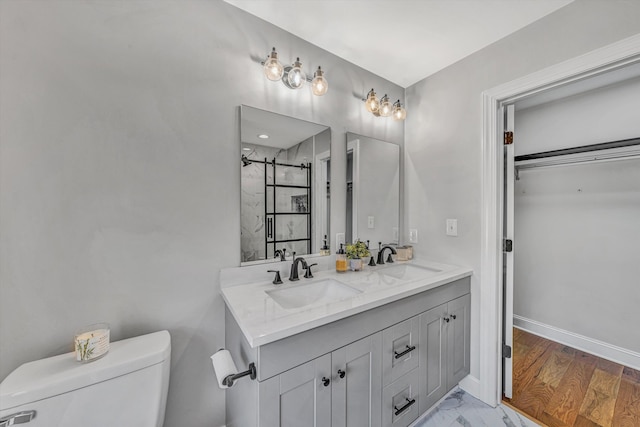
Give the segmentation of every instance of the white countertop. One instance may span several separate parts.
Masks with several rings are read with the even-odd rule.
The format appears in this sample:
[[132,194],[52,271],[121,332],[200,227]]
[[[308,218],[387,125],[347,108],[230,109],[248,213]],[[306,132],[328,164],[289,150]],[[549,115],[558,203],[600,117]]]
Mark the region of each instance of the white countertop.
[[[363,271],[340,273],[330,270],[314,272],[314,279],[304,279],[301,268],[300,281],[292,282],[288,280],[288,271],[292,262],[275,263],[264,266],[241,267],[221,270],[221,293],[229,309],[250,345],[256,347],[270,343],[397,300],[411,296],[471,275],[473,271],[469,268],[426,261],[413,260],[408,262],[397,262],[374,267],[365,266]],[[340,300],[326,303],[321,302],[298,308],[285,309],[267,294],[268,291],[281,290],[314,284],[328,279],[333,279],[355,290],[353,295]],[[266,269],[276,269],[281,270],[283,285],[272,285],[273,273],[266,273]],[[329,267],[333,257],[323,257],[320,267]],[[406,269],[405,265],[420,267]],[[316,258],[309,262],[319,262]],[[252,279],[247,282],[247,276]]]

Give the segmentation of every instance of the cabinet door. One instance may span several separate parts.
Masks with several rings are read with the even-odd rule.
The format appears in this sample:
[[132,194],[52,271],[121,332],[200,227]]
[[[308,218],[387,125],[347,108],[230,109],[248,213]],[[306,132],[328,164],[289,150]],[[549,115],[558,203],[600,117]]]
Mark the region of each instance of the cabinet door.
[[448,390],[446,378],[446,360],[445,356],[447,339],[446,334],[446,330],[443,326],[443,319],[447,313],[447,304],[443,304],[428,311],[420,315],[420,340],[421,346],[419,356],[420,356],[421,388],[421,402],[420,413],[424,412],[432,406],[442,397],[446,394]]
[[419,363],[419,316],[416,316],[389,328],[383,331],[382,363],[383,375],[383,387],[395,381],[403,375],[417,367]]
[[377,333],[332,352],[332,427],[379,427],[381,420],[381,333]]
[[[329,427],[331,423],[331,355],[327,354],[260,383],[259,400],[259,427]],[[329,381],[323,381],[323,378]]]
[[452,388],[470,372],[470,295],[468,294],[448,303],[448,315],[450,320],[446,326],[448,330],[447,333],[447,381],[448,389]]

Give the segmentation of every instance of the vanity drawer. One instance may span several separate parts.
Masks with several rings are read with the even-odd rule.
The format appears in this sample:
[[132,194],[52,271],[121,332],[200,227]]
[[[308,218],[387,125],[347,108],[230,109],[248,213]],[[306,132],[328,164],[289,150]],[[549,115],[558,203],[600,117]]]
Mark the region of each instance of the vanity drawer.
[[382,360],[383,376],[383,386],[389,385],[408,372],[419,366],[419,316],[414,317],[383,330],[383,349]]
[[420,415],[419,374],[417,367],[383,389],[382,404],[382,427],[407,427]]

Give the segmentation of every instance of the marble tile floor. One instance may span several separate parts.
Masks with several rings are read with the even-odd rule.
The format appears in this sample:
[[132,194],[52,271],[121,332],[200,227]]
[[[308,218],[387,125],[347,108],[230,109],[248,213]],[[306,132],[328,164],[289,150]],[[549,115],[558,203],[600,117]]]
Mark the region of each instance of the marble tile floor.
[[410,427],[527,427],[538,427],[539,425],[508,407],[503,405],[493,408],[485,404],[479,400],[466,393],[462,389],[457,389],[447,397],[432,411],[424,417],[415,421]]

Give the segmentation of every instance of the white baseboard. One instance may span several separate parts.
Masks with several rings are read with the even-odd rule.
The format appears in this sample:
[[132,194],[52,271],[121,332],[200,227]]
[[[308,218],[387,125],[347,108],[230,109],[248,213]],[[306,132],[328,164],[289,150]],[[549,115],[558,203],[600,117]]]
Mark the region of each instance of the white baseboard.
[[557,342],[594,355],[635,369],[640,371],[640,353],[626,349],[591,338],[545,324],[534,320],[525,318],[514,314],[513,318],[514,326],[529,332]]
[[480,380],[472,375],[468,375],[460,381],[459,386],[462,389],[467,393],[478,399],[482,401],[480,394]]

